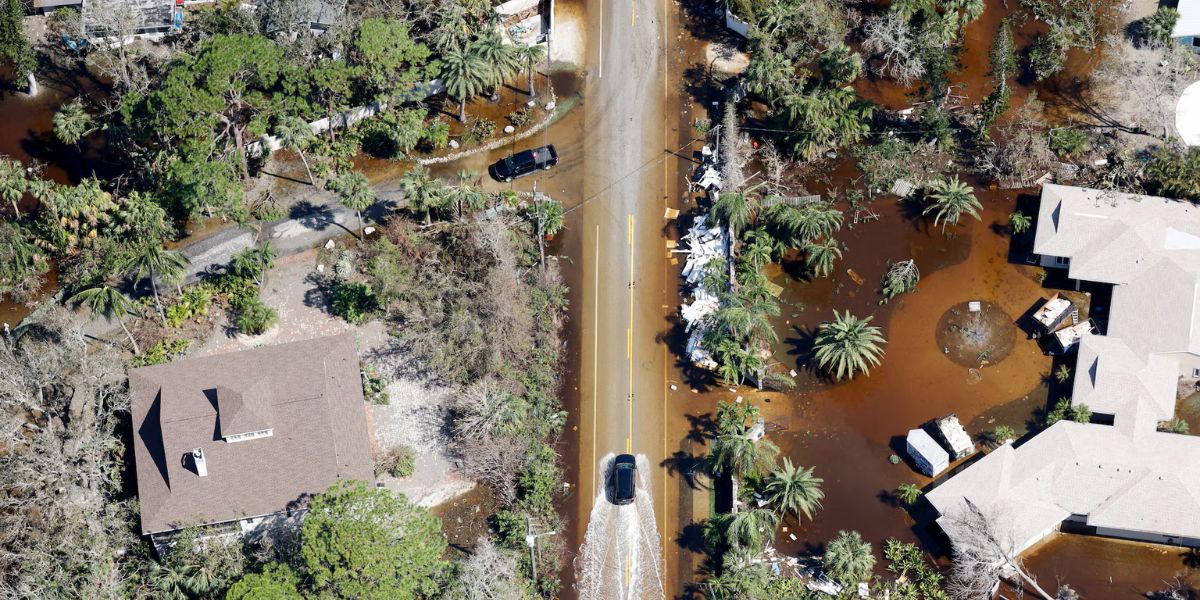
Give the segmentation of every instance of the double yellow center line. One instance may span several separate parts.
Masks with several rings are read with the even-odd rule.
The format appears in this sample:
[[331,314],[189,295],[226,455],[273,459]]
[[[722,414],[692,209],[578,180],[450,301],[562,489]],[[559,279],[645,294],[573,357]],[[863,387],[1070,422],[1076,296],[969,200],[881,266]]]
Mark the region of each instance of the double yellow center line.
[[627,217],[627,240],[629,248],[629,325],[627,331],[628,389],[628,428],[629,434],[626,441],[626,453],[632,454],[633,414],[634,384],[633,359],[634,278],[634,216],[630,213]]

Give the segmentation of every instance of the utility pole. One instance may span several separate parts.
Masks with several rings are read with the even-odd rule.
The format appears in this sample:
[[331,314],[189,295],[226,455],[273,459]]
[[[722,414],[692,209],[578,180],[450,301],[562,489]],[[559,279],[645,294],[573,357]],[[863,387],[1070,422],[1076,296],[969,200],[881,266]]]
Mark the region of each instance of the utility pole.
[[533,534],[532,520],[527,514],[527,534],[525,537],[525,541],[530,550],[531,568],[531,579],[536,591],[537,585],[536,548],[537,538],[556,534],[554,530],[537,534]]

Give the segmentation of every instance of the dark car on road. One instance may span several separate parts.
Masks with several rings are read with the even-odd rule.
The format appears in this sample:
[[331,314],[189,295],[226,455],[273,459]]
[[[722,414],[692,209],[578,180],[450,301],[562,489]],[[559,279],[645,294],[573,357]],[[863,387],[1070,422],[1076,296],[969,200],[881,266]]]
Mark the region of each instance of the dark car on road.
[[558,158],[554,145],[547,145],[537,148],[518,152],[499,161],[489,167],[490,174],[497,180],[509,182],[514,179],[534,172],[538,170],[548,170],[557,164]]
[[611,475],[612,495],[613,503],[619,505],[631,504],[634,500],[637,472],[636,462],[634,456],[627,454],[622,454],[615,458]]

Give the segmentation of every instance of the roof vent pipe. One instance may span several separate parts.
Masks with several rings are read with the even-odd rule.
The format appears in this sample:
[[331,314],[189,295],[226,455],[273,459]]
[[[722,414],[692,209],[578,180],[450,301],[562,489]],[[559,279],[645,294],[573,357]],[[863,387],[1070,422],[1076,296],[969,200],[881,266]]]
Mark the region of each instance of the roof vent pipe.
[[197,474],[201,477],[207,476],[206,459],[202,448],[196,447],[191,453],[196,469]]

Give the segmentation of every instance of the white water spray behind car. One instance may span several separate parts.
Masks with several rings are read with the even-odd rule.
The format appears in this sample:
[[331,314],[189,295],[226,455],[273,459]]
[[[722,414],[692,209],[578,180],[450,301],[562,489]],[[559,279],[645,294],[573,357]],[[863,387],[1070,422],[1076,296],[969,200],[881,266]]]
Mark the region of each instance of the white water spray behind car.
[[650,488],[650,464],[643,454],[636,455],[638,477],[634,503],[622,506],[613,505],[609,497],[609,477],[615,457],[611,452],[602,458],[598,467],[597,493],[582,546],[575,560],[576,586],[580,600],[662,600],[665,595],[662,577],[661,543],[656,525]]

